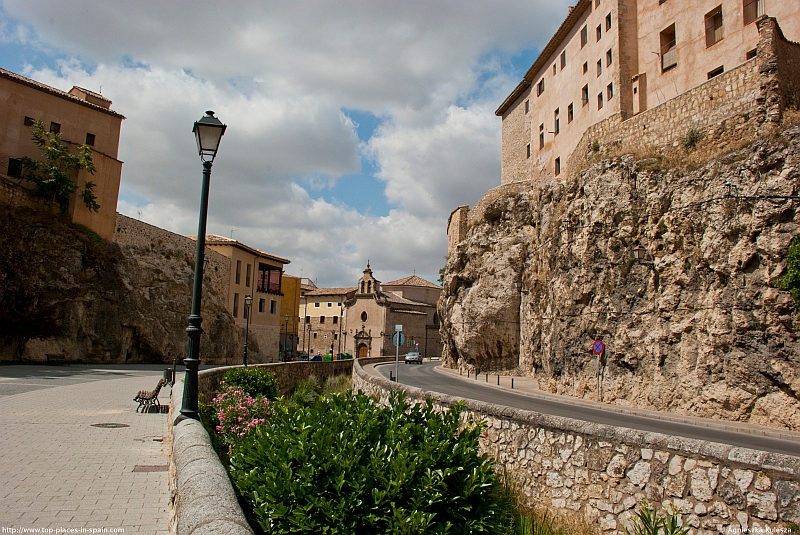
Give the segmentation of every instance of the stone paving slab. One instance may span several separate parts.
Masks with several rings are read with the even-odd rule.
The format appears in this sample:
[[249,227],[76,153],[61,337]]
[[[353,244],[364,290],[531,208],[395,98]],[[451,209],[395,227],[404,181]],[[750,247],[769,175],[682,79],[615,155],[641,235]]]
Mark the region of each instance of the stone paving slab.
[[[137,465],[163,466],[168,464],[168,415],[156,413],[142,414],[134,412],[138,404],[131,400],[140,389],[154,389],[161,371],[142,369],[126,369],[124,373],[77,370],[53,370],[46,367],[2,366],[0,370],[4,386],[36,386],[36,390],[0,396],[0,407],[4,422],[0,440],[3,461],[0,465],[0,528],[124,528],[124,533],[168,534],[169,500],[169,472],[133,472]],[[122,423],[130,427],[106,428],[92,427],[98,423]],[[168,403],[170,391],[163,388],[160,395],[161,403]]]

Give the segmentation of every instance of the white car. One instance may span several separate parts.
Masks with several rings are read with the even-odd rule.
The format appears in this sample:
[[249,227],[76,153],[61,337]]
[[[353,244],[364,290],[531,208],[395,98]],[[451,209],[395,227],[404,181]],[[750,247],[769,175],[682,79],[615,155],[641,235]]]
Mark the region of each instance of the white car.
[[419,352],[410,352],[405,355],[404,363],[405,362],[406,364],[411,363],[416,363],[421,364],[423,360],[423,359]]

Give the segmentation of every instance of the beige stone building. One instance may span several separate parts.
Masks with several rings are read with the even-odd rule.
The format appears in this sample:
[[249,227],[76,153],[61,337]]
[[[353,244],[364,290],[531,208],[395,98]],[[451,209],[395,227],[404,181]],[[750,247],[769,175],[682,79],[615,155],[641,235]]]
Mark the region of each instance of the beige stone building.
[[298,311],[301,305],[302,279],[284,273],[282,280],[282,294],[280,304],[281,331],[279,348],[282,355],[294,354],[298,349],[300,337],[300,330],[301,326]]
[[305,330],[300,336],[301,350],[307,351],[309,355],[324,354],[329,352],[338,353],[346,352],[344,340],[346,335],[345,322],[347,313],[344,302],[355,294],[355,288],[323,288],[309,287],[305,293],[300,312]]
[[396,325],[402,325],[406,341],[400,348],[400,355],[413,351],[419,351],[424,357],[441,356],[441,341],[439,333],[439,319],[436,306],[442,288],[414,275],[384,284],[375,278],[368,262],[355,290],[345,303],[345,334],[344,343],[345,351],[359,357],[394,355],[395,349],[392,340]]
[[[117,202],[121,176],[122,162],[117,159],[122,115],[110,109],[112,102],[102,95],[77,87],[65,92],[0,68],[0,178],[18,184],[22,172],[21,157],[39,159],[42,151],[31,140],[31,127],[36,120],[42,121],[49,130],[62,135],[62,141],[74,152],[78,145],[89,145],[96,172],[92,175],[80,170],[72,179],[78,184],[77,194],[81,194],[87,181],[95,183],[93,191],[100,207],[97,213],[92,211],[73,195],[67,211],[73,222],[85,225],[107,240],[111,240],[114,234]],[[27,188],[31,184],[21,183]]]
[[[775,18],[788,41],[800,41],[800,12],[796,1],[773,0],[580,0],[575,6],[519,84],[495,112],[502,117],[502,185],[566,174],[570,156],[582,141],[599,150],[599,140],[608,129],[624,127],[625,122],[643,112],[656,108],[749,62],[755,64],[759,48],[761,25],[764,15]],[[736,79],[746,76],[746,68],[738,75],[727,79],[720,89],[713,85],[704,97],[713,109],[716,92],[725,102],[738,85]],[[611,122],[606,130],[598,129],[596,138],[585,140],[584,135],[590,127],[604,121]],[[638,135],[648,136],[648,124],[637,124]],[[721,121],[741,110],[737,107]],[[733,95],[733,98],[748,99],[747,95]]]
[[229,259],[230,269],[227,297],[227,305],[237,326],[245,328],[248,314],[245,309],[245,297],[249,295],[252,299],[249,327],[250,337],[257,341],[257,349],[253,347],[254,353],[267,361],[274,361],[278,360],[281,343],[281,331],[286,329],[281,306],[284,288],[283,273],[283,266],[290,263],[289,260],[254,248],[233,239],[215,235],[206,235],[206,247]]

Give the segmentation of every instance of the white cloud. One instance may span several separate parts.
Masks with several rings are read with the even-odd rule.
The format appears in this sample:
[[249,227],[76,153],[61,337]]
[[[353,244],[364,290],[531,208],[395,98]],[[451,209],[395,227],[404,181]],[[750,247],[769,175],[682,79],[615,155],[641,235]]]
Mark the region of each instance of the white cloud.
[[[455,206],[473,203],[489,188],[500,183],[500,120],[492,112],[519,80],[509,75],[503,52],[543,45],[566,14],[566,1],[497,0],[339,1],[171,1],[141,0],[53,2],[49,0],[0,0],[9,19],[0,25],[0,40],[72,58],[52,70],[37,64],[22,74],[65,90],[75,84],[99,91],[114,101],[113,109],[124,114],[119,158],[124,161],[122,188],[147,201],[135,204],[121,200],[118,207],[123,213],[183,234],[196,233],[201,171],[190,127],[209,108],[229,126],[212,173],[208,231],[228,236],[233,227],[237,239],[293,260],[288,272],[318,279],[320,284],[337,286],[354,285],[369,258],[378,277],[387,281],[413,272],[434,281],[446,250],[446,218]],[[383,217],[364,214],[342,204],[313,199],[299,184],[313,183],[324,188],[360,168],[359,150],[373,159],[393,210]],[[359,146],[354,127],[342,108],[368,111],[385,120],[368,144]]]

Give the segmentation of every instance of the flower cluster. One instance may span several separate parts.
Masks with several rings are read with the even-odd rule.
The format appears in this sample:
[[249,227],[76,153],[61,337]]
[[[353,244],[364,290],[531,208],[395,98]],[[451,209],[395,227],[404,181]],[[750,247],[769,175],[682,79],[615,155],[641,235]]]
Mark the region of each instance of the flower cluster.
[[262,396],[252,397],[238,386],[226,386],[212,401],[219,423],[216,427],[217,433],[222,436],[224,442],[230,446],[240,438],[244,436],[255,427],[267,421],[271,409],[269,400]]

